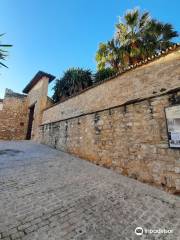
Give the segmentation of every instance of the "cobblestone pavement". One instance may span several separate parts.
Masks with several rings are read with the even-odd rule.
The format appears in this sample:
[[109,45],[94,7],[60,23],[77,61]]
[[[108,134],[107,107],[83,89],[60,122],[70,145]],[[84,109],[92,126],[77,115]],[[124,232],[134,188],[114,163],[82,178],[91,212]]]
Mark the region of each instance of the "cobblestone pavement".
[[[151,239],[169,239],[176,240],[180,234],[178,225],[178,221],[180,216],[178,210],[178,198],[155,188],[141,183],[123,176],[105,168],[99,167],[70,155],[30,141],[18,141],[8,142],[0,141],[0,239],[7,240],[21,239],[26,240],[66,240],[70,239],[79,240],[104,240],[108,239],[112,240]],[[144,229],[169,229],[174,232],[165,234],[144,234],[140,237],[134,233],[135,227],[141,227]]]

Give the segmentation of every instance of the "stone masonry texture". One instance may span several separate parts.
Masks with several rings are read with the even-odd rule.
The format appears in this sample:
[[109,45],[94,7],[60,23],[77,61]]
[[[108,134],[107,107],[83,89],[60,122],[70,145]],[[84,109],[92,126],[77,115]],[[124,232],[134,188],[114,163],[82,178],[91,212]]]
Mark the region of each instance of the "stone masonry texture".
[[28,116],[28,112],[27,101],[26,97],[20,96],[20,94],[16,96],[15,93],[14,94],[6,96],[4,100],[3,101],[3,105],[1,110],[0,108],[0,139],[12,140],[13,139],[25,139],[26,137],[27,130]]
[[28,106],[30,107],[34,105],[35,106],[34,113],[34,118],[32,128],[31,138],[35,140],[39,139],[38,138],[38,130],[39,126],[42,122],[42,117],[43,111],[49,104],[47,97],[48,88],[48,84],[49,80],[47,77],[42,77],[37,83],[29,92],[27,97],[28,101]]
[[43,115],[42,123],[45,123],[57,121],[81,115],[87,113],[101,110],[114,107],[125,103],[125,102],[140,98],[145,98],[158,95],[159,93],[166,92],[177,87],[180,87],[180,46],[176,51],[164,56],[159,59],[145,65],[132,70],[118,76],[112,79],[94,87],[80,94],[50,108],[45,111]]
[[[164,240],[178,240],[180,235],[179,217],[180,218],[178,205],[179,199],[175,196],[121,175],[111,170],[103,168],[73,156],[30,141],[0,141],[0,239],[5,240],[116,240],[136,240],[140,239],[153,240],[157,239]],[[144,234],[140,236],[135,235],[134,231],[136,227],[141,227],[144,229],[163,229],[170,230],[173,232],[168,234]]]
[[76,155],[86,159],[99,165],[114,169],[125,175],[129,176],[144,182],[151,183],[164,187],[166,190],[179,193],[180,189],[180,165],[179,161],[180,157],[180,150],[170,149],[168,145],[166,122],[164,108],[169,106],[169,99],[172,98],[172,94],[169,94],[142,101],[137,103],[127,105],[75,118],[45,125],[41,127],[41,141],[56,148]]
[[43,116],[43,124],[40,129],[41,142],[56,148],[79,156],[99,165],[114,169],[124,175],[132,177],[138,180],[163,187],[165,190],[176,193],[180,193],[180,151],[177,149],[170,149],[168,145],[166,120],[164,108],[173,105],[172,98],[177,98],[180,94],[179,90],[180,84],[180,54],[178,50],[153,62],[119,76],[114,79],[103,83],[94,88],[90,89],[85,92],[66,101],[56,105],[44,111]]
[[35,107],[34,115],[33,120],[31,138],[36,140],[38,137],[38,128],[42,121],[42,114],[44,109],[48,106],[52,106],[52,101],[47,97],[48,85],[49,79],[46,77],[42,77],[37,83],[30,91],[27,95],[16,93],[9,89],[6,89],[5,96],[4,100],[0,99],[0,139],[13,140],[22,140],[26,139],[28,125],[29,113],[29,108],[34,105]]

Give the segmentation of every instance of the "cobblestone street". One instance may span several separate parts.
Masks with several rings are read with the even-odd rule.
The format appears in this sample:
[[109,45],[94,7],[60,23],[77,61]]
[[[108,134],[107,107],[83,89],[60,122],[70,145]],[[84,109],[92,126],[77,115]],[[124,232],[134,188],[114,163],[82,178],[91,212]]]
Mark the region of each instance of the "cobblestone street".
[[[92,164],[86,161],[43,145],[37,144],[30,141],[0,141],[0,239],[7,240],[21,239],[26,240],[104,240],[108,239],[113,240],[150,239],[168,239],[177,240],[180,235],[178,223],[180,218],[178,204],[178,197],[169,194],[155,188],[126,177],[112,171]],[[134,231],[136,227],[141,227],[144,229],[167,229],[172,230],[172,233],[167,233],[155,234],[145,233],[141,236],[136,235]]]

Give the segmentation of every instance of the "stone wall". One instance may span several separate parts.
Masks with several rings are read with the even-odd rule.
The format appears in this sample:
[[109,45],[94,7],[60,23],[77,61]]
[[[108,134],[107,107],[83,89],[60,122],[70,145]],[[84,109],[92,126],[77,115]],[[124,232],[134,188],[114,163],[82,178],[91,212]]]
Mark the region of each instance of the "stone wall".
[[38,128],[42,121],[42,117],[43,111],[49,104],[50,107],[50,99],[48,102],[47,98],[47,94],[48,88],[49,78],[45,77],[42,77],[38,82],[28,93],[28,107],[30,107],[33,105],[35,105],[34,115],[34,119],[32,129],[31,139],[38,140]]
[[19,140],[24,139],[26,138],[27,128],[28,117],[27,112],[27,100],[26,96],[19,94],[11,92],[13,91],[6,90],[5,99],[4,97],[3,103],[3,107],[1,111],[0,109],[0,139],[7,140],[12,140],[14,139]]
[[[39,71],[35,76],[22,91],[28,95],[16,93],[9,89],[6,89],[5,96],[4,100],[0,99],[0,139],[16,140],[23,139],[30,139],[37,140],[39,139],[38,132],[39,127],[42,122],[42,115],[44,109],[53,105],[53,101],[47,95],[48,87],[48,83],[54,79],[55,77],[49,74]],[[32,117],[32,110],[34,106],[34,114]]]
[[167,54],[169,55],[162,56],[157,60],[132,70],[126,72],[108,81],[105,81],[104,83],[89,89],[74,97],[68,99],[68,100],[56,105],[53,107],[48,109],[44,112],[42,122],[45,123],[57,121],[68,118],[81,115],[81,114],[88,113],[120,105],[128,101],[135,99],[141,98],[145,98],[151,96],[155,96],[162,92],[166,92],[177,87],[180,87],[180,48],[177,48],[174,52]]
[[79,94],[44,111],[40,131],[40,141],[56,148],[76,155],[103,166],[115,169],[123,174],[137,179],[141,181],[159,185],[170,191],[176,192],[180,192],[180,150],[170,149],[168,145],[166,122],[164,108],[172,104],[171,99],[180,94],[180,50],[178,47],[175,51],[170,53],[152,62],[126,72],[110,80],[106,81]]
[[41,126],[42,143],[50,145],[56,148],[79,156],[99,165],[114,169],[125,175],[132,177],[141,181],[156,184],[164,187],[169,190],[176,192],[180,191],[180,150],[169,149],[168,145],[166,123],[164,107],[169,106],[169,99],[172,94],[168,94],[127,105],[122,106],[70,119],[48,124]]

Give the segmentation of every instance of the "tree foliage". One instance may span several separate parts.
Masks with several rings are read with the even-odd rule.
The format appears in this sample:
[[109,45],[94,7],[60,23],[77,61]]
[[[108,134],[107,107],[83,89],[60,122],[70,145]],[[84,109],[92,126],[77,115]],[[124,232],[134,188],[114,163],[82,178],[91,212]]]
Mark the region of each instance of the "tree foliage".
[[[0,43],[0,66],[6,67],[7,69],[7,66],[1,61],[5,61],[7,56],[8,51],[4,49],[11,47],[13,46],[11,45],[5,44],[1,44],[1,41]],[[0,34],[0,39],[1,39],[4,34]]]
[[115,75],[117,72],[115,69],[111,68],[106,68],[104,69],[98,70],[95,75],[94,82],[99,82]]
[[92,85],[93,81],[92,80],[92,74],[90,70],[84,70],[80,68],[70,68],[72,69],[68,69],[60,79],[57,79],[55,84],[53,88],[54,92],[53,96],[52,97],[55,102],[57,102],[67,97],[71,96]]
[[56,81],[54,88],[53,100],[56,102],[77,93],[91,85],[95,82],[101,81],[107,78],[112,76],[120,70],[129,65],[134,64],[151,56],[154,54],[159,52],[174,44],[172,40],[173,38],[178,36],[178,34],[174,29],[172,25],[168,23],[163,23],[151,18],[150,14],[146,12],[141,13],[138,9],[134,9],[125,13],[123,20],[118,22],[115,26],[115,34],[113,38],[106,43],[100,43],[96,56],[98,72],[93,76],[90,70],[84,70],[80,68],[72,68],[66,71],[62,77]]
[[112,40],[107,42],[108,43],[100,43],[98,52],[97,52],[96,56],[96,60],[98,65],[98,69],[101,70],[109,66],[113,68],[113,69],[117,69],[119,68],[120,58],[120,50],[116,43],[115,42],[113,38]]
[[123,20],[118,22],[116,25],[116,29],[114,38],[106,43],[100,43],[99,48],[96,55],[97,66],[99,70],[109,67],[118,70],[128,65],[136,63],[160,51],[165,49],[170,46],[173,45],[172,38],[177,37],[178,33],[174,30],[172,25],[168,23],[163,23],[151,18],[148,12],[141,13],[138,9],[134,9],[129,11],[124,15]]

